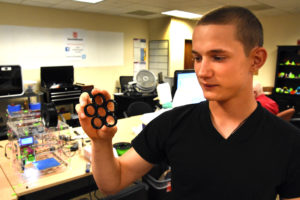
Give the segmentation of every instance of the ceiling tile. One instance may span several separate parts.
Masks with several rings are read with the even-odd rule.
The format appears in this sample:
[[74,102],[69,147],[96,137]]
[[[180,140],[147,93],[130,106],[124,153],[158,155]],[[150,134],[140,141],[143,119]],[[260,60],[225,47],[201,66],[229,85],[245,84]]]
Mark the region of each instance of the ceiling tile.
[[90,4],[79,2],[67,1],[63,1],[59,3],[52,6],[52,8],[68,9],[73,9],[71,10],[82,8],[90,5]]
[[[176,9],[200,14],[203,14],[210,10],[223,5],[234,5],[248,7],[252,9],[252,11],[260,15],[280,15],[286,13],[300,13],[300,0],[105,0],[101,2],[94,4],[84,3],[80,2],[76,2],[72,0],[0,0],[2,2],[20,4],[35,6],[47,7],[63,9],[67,9],[83,11],[90,12],[105,12],[106,14],[119,15],[124,15],[124,13],[140,10],[145,11],[153,12],[159,14],[155,15],[147,16],[147,18],[157,18],[162,16],[160,13],[164,11]],[[267,9],[259,11],[255,8],[263,7],[267,6],[271,6]],[[140,18],[146,18],[141,16]]]
[[276,9],[272,8],[274,9],[270,9],[261,11],[253,11],[254,14],[258,16],[271,16],[280,15],[287,14],[287,12]]
[[298,6],[300,5],[300,1],[298,0],[257,0],[257,2],[265,3],[266,4],[273,5],[275,7],[294,7],[298,5]]
[[224,5],[242,6],[248,6],[257,4],[256,0],[210,0],[213,2]]
[[17,4],[22,2],[24,0],[0,0],[0,2],[10,3]]
[[54,5],[54,3],[48,2],[39,1],[33,0],[24,0],[22,3],[22,4],[27,5],[34,6],[45,7],[49,7]]
[[[36,2],[41,2],[53,4],[62,3],[63,2],[70,1],[72,0],[32,0]],[[23,0],[23,2],[29,1],[27,0]]]
[[142,10],[152,12],[160,13],[166,10],[164,8],[149,6],[142,5],[138,4],[135,4],[133,5],[125,8],[129,11],[127,12],[130,12],[136,10]]
[[80,9],[81,11],[94,12],[107,14],[111,14],[118,15],[122,14],[121,9],[123,8],[120,8],[112,7],[107,5],[104,5],[100,6],[88,6]]
[[221,5],[213,2],[204,3],[206,2],[196,0],[192,0],[192,1],[181,2],[173,3],[175,4],[169,7],[175,10],[181,10],[191,12],[196,10],[201,12],[200,14],[207,11],[220,6]]

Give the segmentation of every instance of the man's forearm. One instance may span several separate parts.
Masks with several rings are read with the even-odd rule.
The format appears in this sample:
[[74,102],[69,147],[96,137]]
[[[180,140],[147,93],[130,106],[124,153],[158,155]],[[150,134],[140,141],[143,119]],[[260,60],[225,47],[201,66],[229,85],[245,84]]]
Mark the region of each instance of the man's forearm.
[[112,148],[112,141],[100,141],[96,140],[98,141],[92,141],[92,172],[95,180],[99,189],[106,194],[110,194],[115,193],[121,189],[120,187],[121,181],[121,170],[120,165],[118,161],[114,156]]

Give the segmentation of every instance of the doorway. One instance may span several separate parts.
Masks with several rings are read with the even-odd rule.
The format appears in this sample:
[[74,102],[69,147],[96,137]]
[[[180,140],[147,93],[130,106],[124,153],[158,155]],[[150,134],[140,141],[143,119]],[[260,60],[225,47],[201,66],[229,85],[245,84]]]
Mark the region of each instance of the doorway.
[[184,62],[184,69],[194,69],[193,61],[192,52],[192,40],[185,40],[185,47]]

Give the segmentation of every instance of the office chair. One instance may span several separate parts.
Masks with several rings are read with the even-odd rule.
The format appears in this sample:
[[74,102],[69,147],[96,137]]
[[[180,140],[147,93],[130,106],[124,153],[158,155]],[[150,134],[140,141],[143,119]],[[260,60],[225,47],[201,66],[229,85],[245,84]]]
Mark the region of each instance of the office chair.
[[278,113],[277,116],[287,121],[290,121],[293,116],[295,112],[295,109],[294,108],[291,108],[284,110]]
[[118,193],[114,195],[110,195],[99,200],[148,200],[148,185],[142,182],[136,182],[136,183],[122,190]]
[[133,81],[133,76],[120,76],[119,79],[121,92],[123,93],[126,92],[126,91],[128,87],[128,83],[132,81]]
[[124,114],[126,118],[127,117],[138,115],[142,115],[141,114],[153,112],[154,110],[148,103],[140,101],[135,101],[137,102],[132,102],[128,107]]

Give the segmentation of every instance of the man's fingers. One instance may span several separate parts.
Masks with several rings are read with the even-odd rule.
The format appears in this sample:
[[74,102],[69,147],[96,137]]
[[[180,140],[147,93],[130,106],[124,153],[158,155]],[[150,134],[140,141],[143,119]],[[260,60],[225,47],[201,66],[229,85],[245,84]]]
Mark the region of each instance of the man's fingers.
[[91,100],[88,93],[86,92],[85,92],[81,94],[79,100],[80,105],[83,106],[83,107],[91,102]]
[[96,95],[96,94],[100,93],[105,96],[106,101],[107,100],[111,99],[111,97],[109,93],[105,90],[101,90],[96,88],[92,90],[92,95]]
[[84,106],[83,108],[80,104],[76,104],[75,108],[77,113],[78,113],[78,117],[82,119],[84,119],[86,116],[84,112]]

